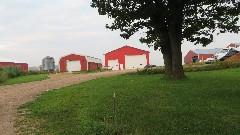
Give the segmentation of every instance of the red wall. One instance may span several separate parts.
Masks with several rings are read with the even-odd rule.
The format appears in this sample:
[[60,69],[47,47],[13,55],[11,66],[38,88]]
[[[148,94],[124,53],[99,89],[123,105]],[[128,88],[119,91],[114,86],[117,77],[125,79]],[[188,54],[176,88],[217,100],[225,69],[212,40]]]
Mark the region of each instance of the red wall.
[[28,71],[28,64],[26,63],[15,63],[15,66],[20,66],[21,70]]
[[98,67],[98,63],[90,62],[88,62],[88,70],[96,70],[101,69]]
[[227,48],[231,48],[229,47],[233,48],[236,48],[240,46],[232,43],[231,44],[226,47]]
[[102,69],[102,64],[100,63],[98,63],[98,68],[101,69]]
[[0,62],[0,66],[2,67],[9,66],[14,66],[16,65],[12,62]]
[[203,60],[207,60],[206,59],[211,57],[215,55],[213,54],[200,54],[199,57],[199,61]]
[[28,71],[28,64],[26,63],[21,63],[7,62],[0,62],[0,67],[3,66],[1,67],[10,66],[18,66],[22,69],[20,70],[27,71]]
[[198,56],[198,59],[199,61],[206,60],[206,59],[211,57],[215,55],[213,54],[199,54],[199,55],[195,53],[194,53],[191,49],[184,58],[184,63],[186,64],[193,63],[192,58],[192,57],[197,56]]
[[120,64],[123,64],[123,68],[125,69],[125,55],[141,55],[145,54],[146,56],[148,66],[150,64],[149,59],[149,52],[147,51],[142,50],[132,47],[128,46],[124,46],[120,48],[112,51],[108,53],[105,54],[105,66],[108,67],[108,60],[114,60],[118,59],[119,65],[119,71],[120,69]]
[[59,62],[60,66],[60,72],[67,72],[66,66],[67,60],[80,60],[81,68],[81,70],[88,70],[87,67],[87,61],[85,57],[86,56],[74,55],[76,54],[72,54],[68,55],[64,57],[61,58]]
[[190,50],[184,58],[184,63],[186,64],[193,63],[192,58],[192,57],[197,56],[199,56],[191,50]]

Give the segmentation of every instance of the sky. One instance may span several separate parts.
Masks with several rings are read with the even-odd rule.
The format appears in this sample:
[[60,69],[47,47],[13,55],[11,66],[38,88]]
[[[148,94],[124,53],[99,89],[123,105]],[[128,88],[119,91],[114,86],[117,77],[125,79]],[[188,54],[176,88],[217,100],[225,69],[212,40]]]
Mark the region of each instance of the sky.
[[[105,28],[105,25],[113,21],[104,16],[98,15],[97,9],[91,8],[90,6],[91,0],[0,0],[0,57],[10,58],[18,61],[27,62],[31,66],[36,66],[41,65],[42,59],[47,56],[51,56],[55,58],[56,63],[58,63],[60,57],[73,53],[77,54],[86,55],[99,58],[104,62],[104,54],[108,52],[126,45],[146,50],[150,52],[150,63],[159,66],[163,65],[163,59],[160,51],[156,51],[152,48],[148,48],[146,44],[139,43],[139,39],[143,34],[141,31],[133,35],[128,41],[120,37],[120,31],[112,31]],[[232,43],[240,43],[240,34],[235,34],[227,33],[225,34],[215,35],[214,42],[205,48],[223,48]],[[195,46],[193,43],[187,42],[183,42],[182,47],[183,58],[189,50],[196,49],[200,49],[204,48],[200,45]]]

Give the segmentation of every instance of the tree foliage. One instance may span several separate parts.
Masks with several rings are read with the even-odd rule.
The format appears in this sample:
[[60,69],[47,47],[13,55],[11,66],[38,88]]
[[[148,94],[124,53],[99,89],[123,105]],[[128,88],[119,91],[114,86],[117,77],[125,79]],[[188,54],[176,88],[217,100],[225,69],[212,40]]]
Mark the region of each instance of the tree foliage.
[[[175,53],[173,49],[174,48],[185,39],[196,44],[201,44],[205,46],[209,44],[213,41],[213,33],[219,33],[232,32],[237,33],[240,29],[240,28],[237,24],[239,20],[240,6],[239,0],[92,0],[92,7],[97,8],[100,15],[106,15],[110,18],[114,18],[114,23],[106,25],[107,28],[113,30],[117,30],[117,29],[121,31],[121,37],[127,39],[135,33],[142,29],[146,30],[145,31],[145,35],[139,40],[143,43],[147,43],[148,46],[154,46],[155,50],[159,49],[163,49],[163,51],[173,54]],[[171,56],[173,61],[176,56]],[[172,65],[174,68],[174,61]],[[172,46],[169,49],[168,46]],[[180,56],[180,53],[177,55]]]
[[[161,43],[161,36],[156,36],[156,32],[162,35],[161,32],[165,32],[168,26],[169,16],[169,4],[171,0],[92,0],[92,7],[97,7],[100,15],[106,15],[110,18],[115,18],[114,22],[109,26],[107,24],[107,28],[114,30],[120,29],[122,33],[121,36],[126,39],[127,39],[135,33],[141,29],[147,28],[146,37],[141,38],[141,42],[145,42],[149,44],[157,42]],[[236,25],[239,19],[240,7],[239,1],[233,0],[175,0],[182,4],[175,6],[182,6],[183,12],[183,17],[182,30],[183,38],[187,39],[188,41],[195,42],[195,44],[202,44],[204,47],[213,41],[213,33],[215,32],[219,33],[232,32],[237,33],[239,30],[239,26]]]

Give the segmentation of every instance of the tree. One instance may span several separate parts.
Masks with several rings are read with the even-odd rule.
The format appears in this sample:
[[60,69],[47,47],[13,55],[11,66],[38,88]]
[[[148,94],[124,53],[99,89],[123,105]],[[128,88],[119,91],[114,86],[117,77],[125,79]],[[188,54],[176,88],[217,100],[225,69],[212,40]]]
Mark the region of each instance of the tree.
[[209,44],[213,41],[213,33],[219,33],[232,32],[237,33],[240,28],[237,24],[239,19],[240,8],[240,4],[239,0],[92,0],[91,6],[98,9],[99,15],[106,15],[110,18],[114,18],[114,22],[110,25],[106,24],[106,28],[113,30],[119,29],[122,32],[120,36],[127,39],[141,29],[146,30],[145,34],[146,35],[139,40],[143,43],[147,43],[148,46],[153,46],[155,50],[161,50],[164,59],[165,69],[165,76],[169,78],[174,78],[178,79],[185,78],[182,63],[182,54],[181,49],[182,41],[185,40],[193,42],[196,44],[201,44],[205,46]]

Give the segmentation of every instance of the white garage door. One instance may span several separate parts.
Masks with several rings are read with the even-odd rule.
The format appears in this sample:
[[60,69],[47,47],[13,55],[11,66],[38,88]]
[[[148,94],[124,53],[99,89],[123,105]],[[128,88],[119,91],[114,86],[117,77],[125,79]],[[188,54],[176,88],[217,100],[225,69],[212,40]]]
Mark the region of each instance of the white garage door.
[[131,69],[144,68],[147,64],[147,59],[145,54],[143,55],[129,55],[131,56],[125,55],[125,69]]
[[75,61],[67,61],[67,71],[69,72],[76,71],[80,71],[81,69],[81,65],[79,60]]
[[118,59],[114,60],[108,60],[108,63],[109,69],[115,70],[119,70],[119,66]]

